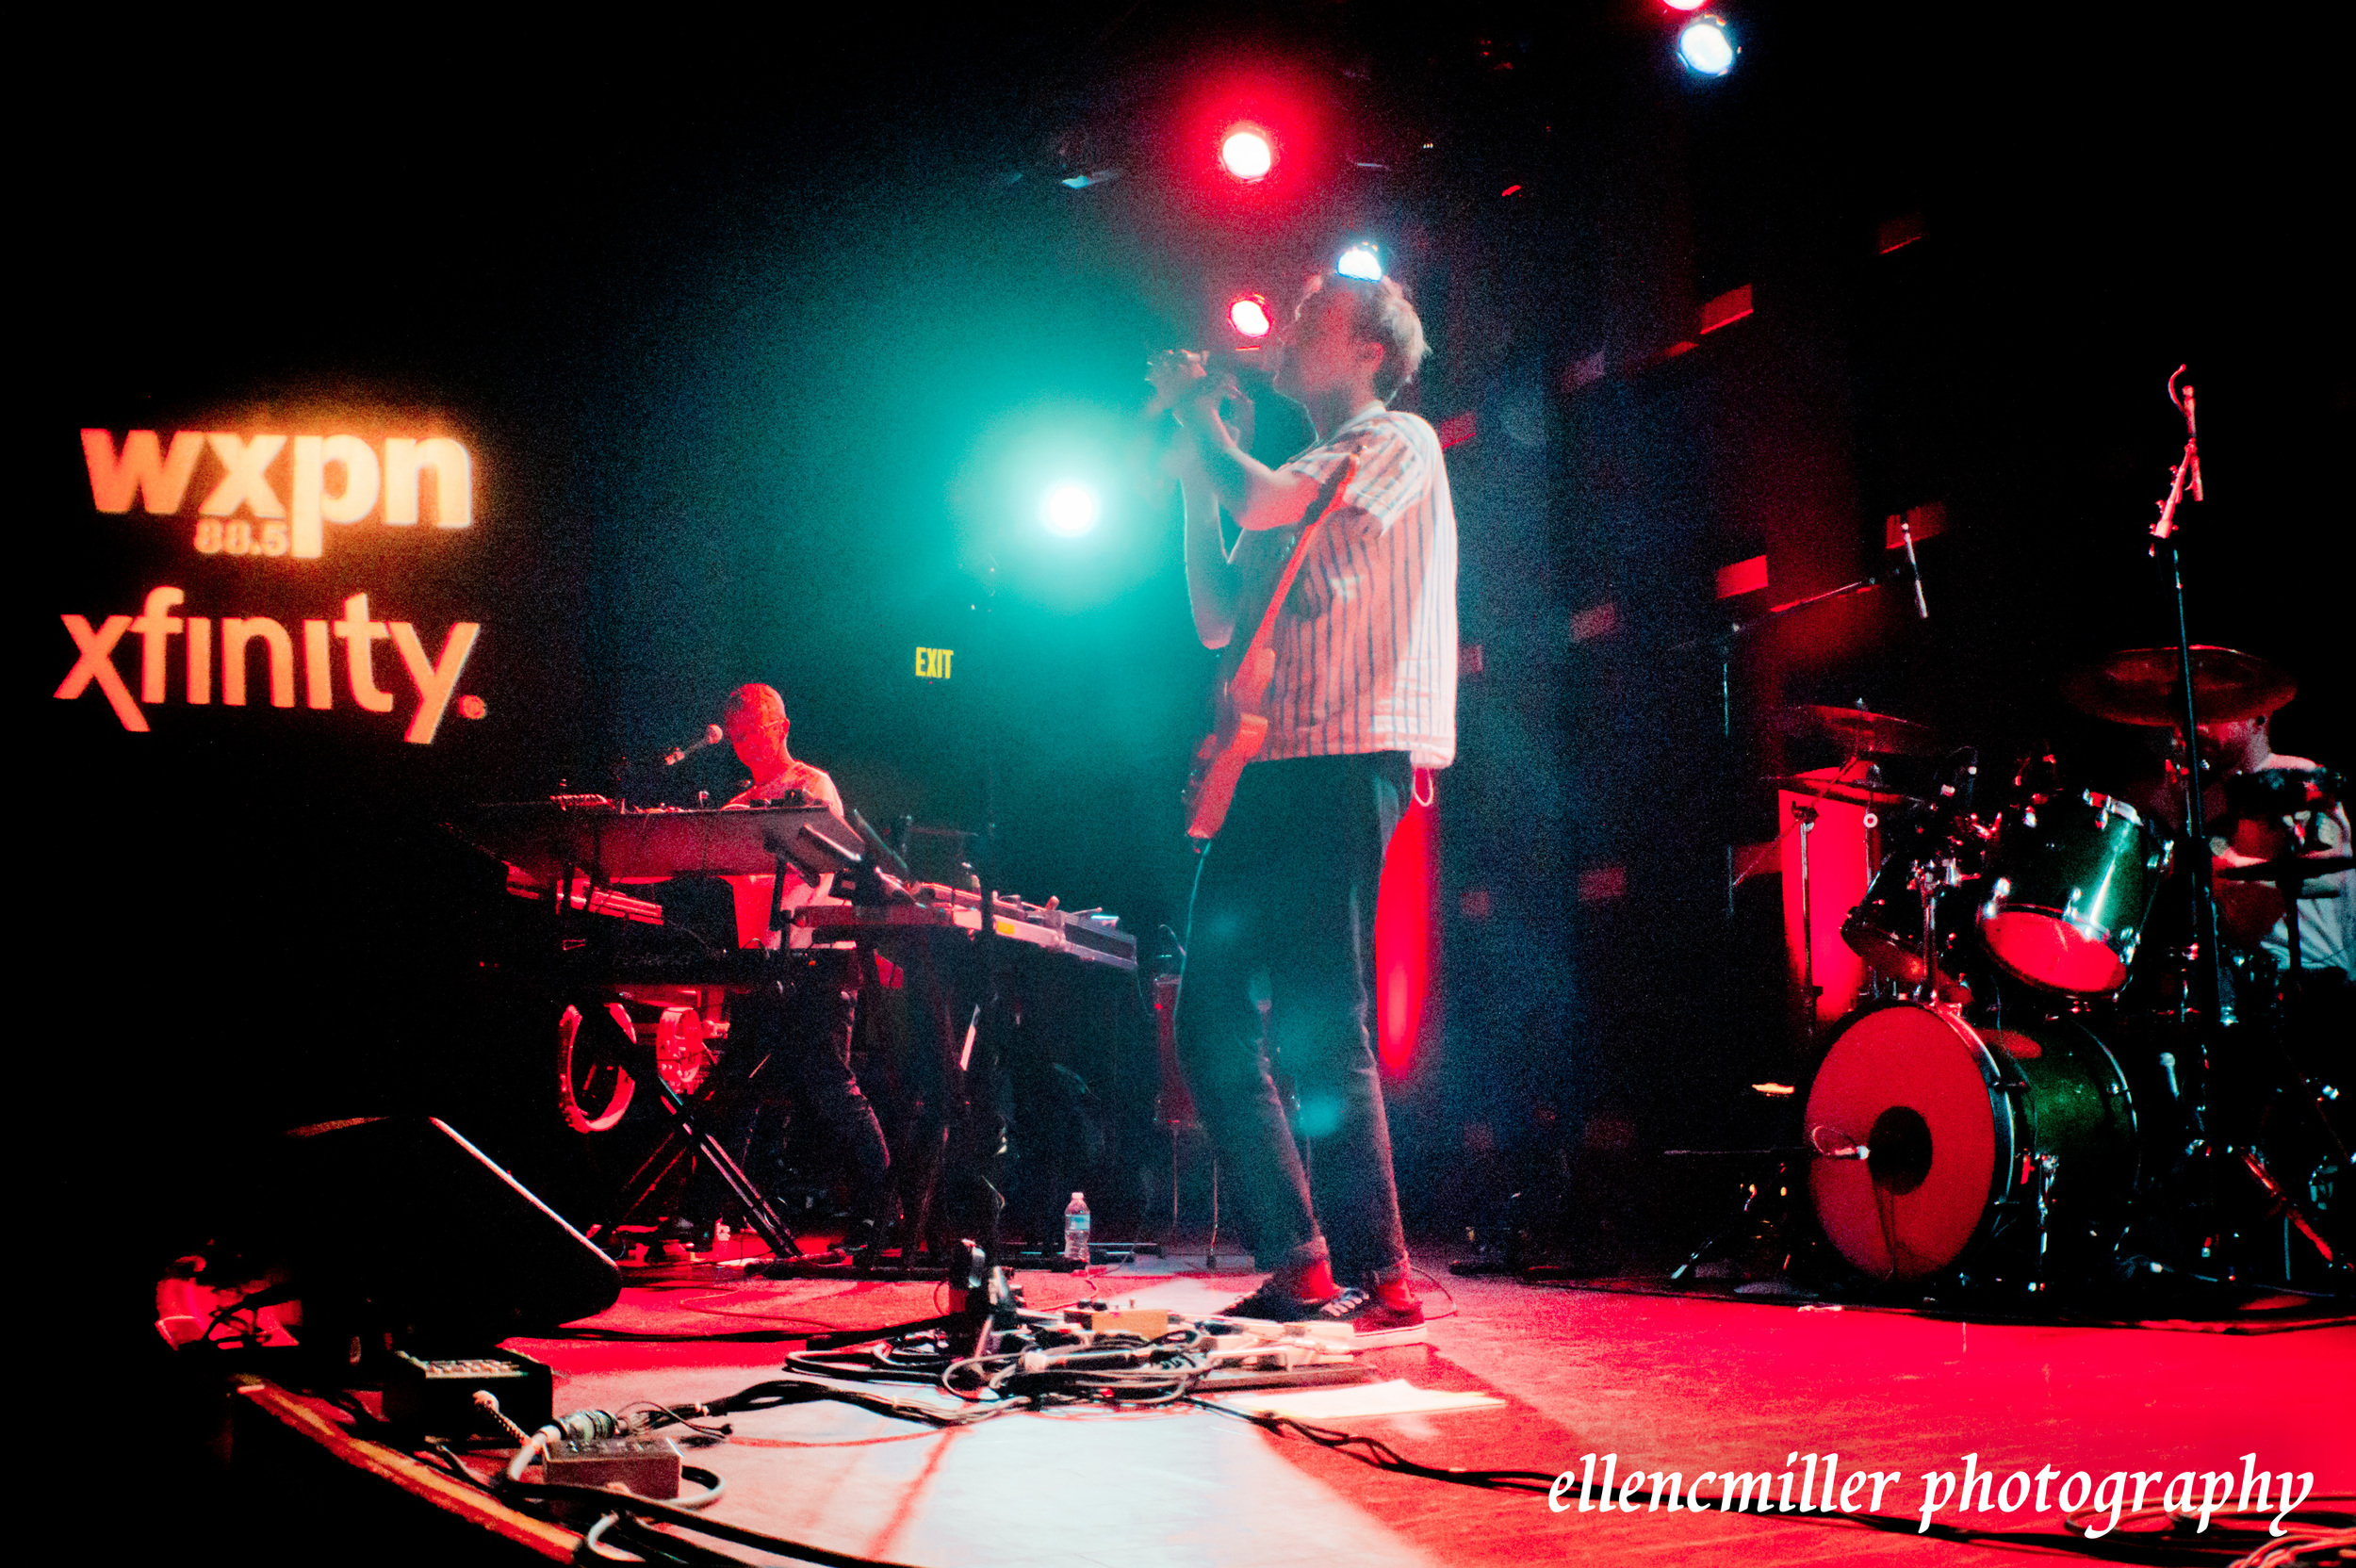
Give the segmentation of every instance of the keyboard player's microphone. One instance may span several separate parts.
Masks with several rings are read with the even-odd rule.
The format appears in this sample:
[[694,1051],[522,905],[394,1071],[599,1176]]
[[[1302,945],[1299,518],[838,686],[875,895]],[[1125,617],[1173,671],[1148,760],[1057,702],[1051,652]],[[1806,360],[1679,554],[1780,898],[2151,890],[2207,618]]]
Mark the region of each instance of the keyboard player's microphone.
[[663,760],[665,767],[675,766],[688,757],[707,747],[720,743],[725,737],[725,732],[718,724],[708,725],[702,739],[684,747],[676,747],[666,754]]

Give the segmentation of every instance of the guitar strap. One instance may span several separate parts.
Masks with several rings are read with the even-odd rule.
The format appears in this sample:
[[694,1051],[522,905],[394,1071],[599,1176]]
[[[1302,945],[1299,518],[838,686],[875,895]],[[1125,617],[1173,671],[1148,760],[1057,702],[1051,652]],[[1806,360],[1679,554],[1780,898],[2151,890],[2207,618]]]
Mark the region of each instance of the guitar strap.
[[1339,504],[1358,464],[1355,455],[1347,457],[1312,503],[1314,516],[1302,528],[1264,612],[1252,640],[1242,652],[1235,668],[1242,669],[1252,654],[1271,641],[1274,623],[1321,524]]

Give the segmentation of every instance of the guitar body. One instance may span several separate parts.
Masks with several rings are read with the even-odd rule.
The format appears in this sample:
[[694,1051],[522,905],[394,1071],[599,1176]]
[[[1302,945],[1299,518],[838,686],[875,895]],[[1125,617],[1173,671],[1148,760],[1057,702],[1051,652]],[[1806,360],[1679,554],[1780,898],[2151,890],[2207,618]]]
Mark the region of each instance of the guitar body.
[[1248,649],[1240,665],[1221,688],[1217,726],[1199,746],[1183,799],[1188,836],[1202,841],[1214,838],[1223,824],[1243,769],[1256,757],[1265,743],[1268,726],[1265,706],[1274,672],[1274,649],[1256,645]]
[[1183,797],[1187,835],[1201,845],[1215,838],[1222,825],[1243,770],[1264,747],[1268,727],[1267,706],[1276,666],[1271,640],[1276,619],[1320,525],[1338,503],[1357,467],[1355,457],[1345,460],[1322,486],[1263,612],[1254,636],[1234,662],[1220,688],[1215,727],[1199,747]]

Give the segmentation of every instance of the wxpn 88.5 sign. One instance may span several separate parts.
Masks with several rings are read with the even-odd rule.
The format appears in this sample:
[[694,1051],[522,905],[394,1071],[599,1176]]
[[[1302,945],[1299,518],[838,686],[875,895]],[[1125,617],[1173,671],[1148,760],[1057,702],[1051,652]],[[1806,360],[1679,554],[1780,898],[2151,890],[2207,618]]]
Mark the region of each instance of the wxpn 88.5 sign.
[[[127,732],[149,733],[151,710],[172,704],[194,709],[265,708],[314,712],[351,709],[380,716],[409,743],[431,744],[449,713],[483,717],[483,701],[461,692],[465,672],[483,631],[480,620],[422,621],[401,601],[401,586],[436,575],[429,559],[477,529],[475,454],[450,434],[270,431],[82,429],[79,441],[91,506],[119,547],[162,565],[134,604],[83,606],[58,613],[72,648],[57,700],[106,702]],[[380,580],[355,580],[339,556]]]

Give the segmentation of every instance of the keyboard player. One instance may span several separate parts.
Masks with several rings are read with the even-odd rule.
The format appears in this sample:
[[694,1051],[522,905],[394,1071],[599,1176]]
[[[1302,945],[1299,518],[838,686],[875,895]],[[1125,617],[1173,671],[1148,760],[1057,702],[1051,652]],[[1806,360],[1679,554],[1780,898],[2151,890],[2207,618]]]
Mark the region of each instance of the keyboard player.
[[[730,1051],[768,1051],[775,1066],[753,1080],[773,1094],[796,1091],[806,1113],[826,1130],[846,1166],[851,1189],[846,1246],[857,1255],[891,1218],[890,1152],[877,1118],[851,1069],[851,1051],[859,988],[857,953],[847,950],[813,953],[814,974],[799,988],[765,987],[731,1003]],[[747,684],[729,694],[721,717],[728,739],[755,781],[728,804],[744,808],[787,798],[794,792],[843,818],[846,812],[839,791],[826,772],[790,755],[790,723],[780,693],[765,684]],[[780,936],[770,924],[775,884],[769,876],[729,876],[741,945],[777,947]],[[787,887],[783,902],[788,911],[828,892],[829,876]],[[796,946],[808,945],[808,933],[785,922]]]

